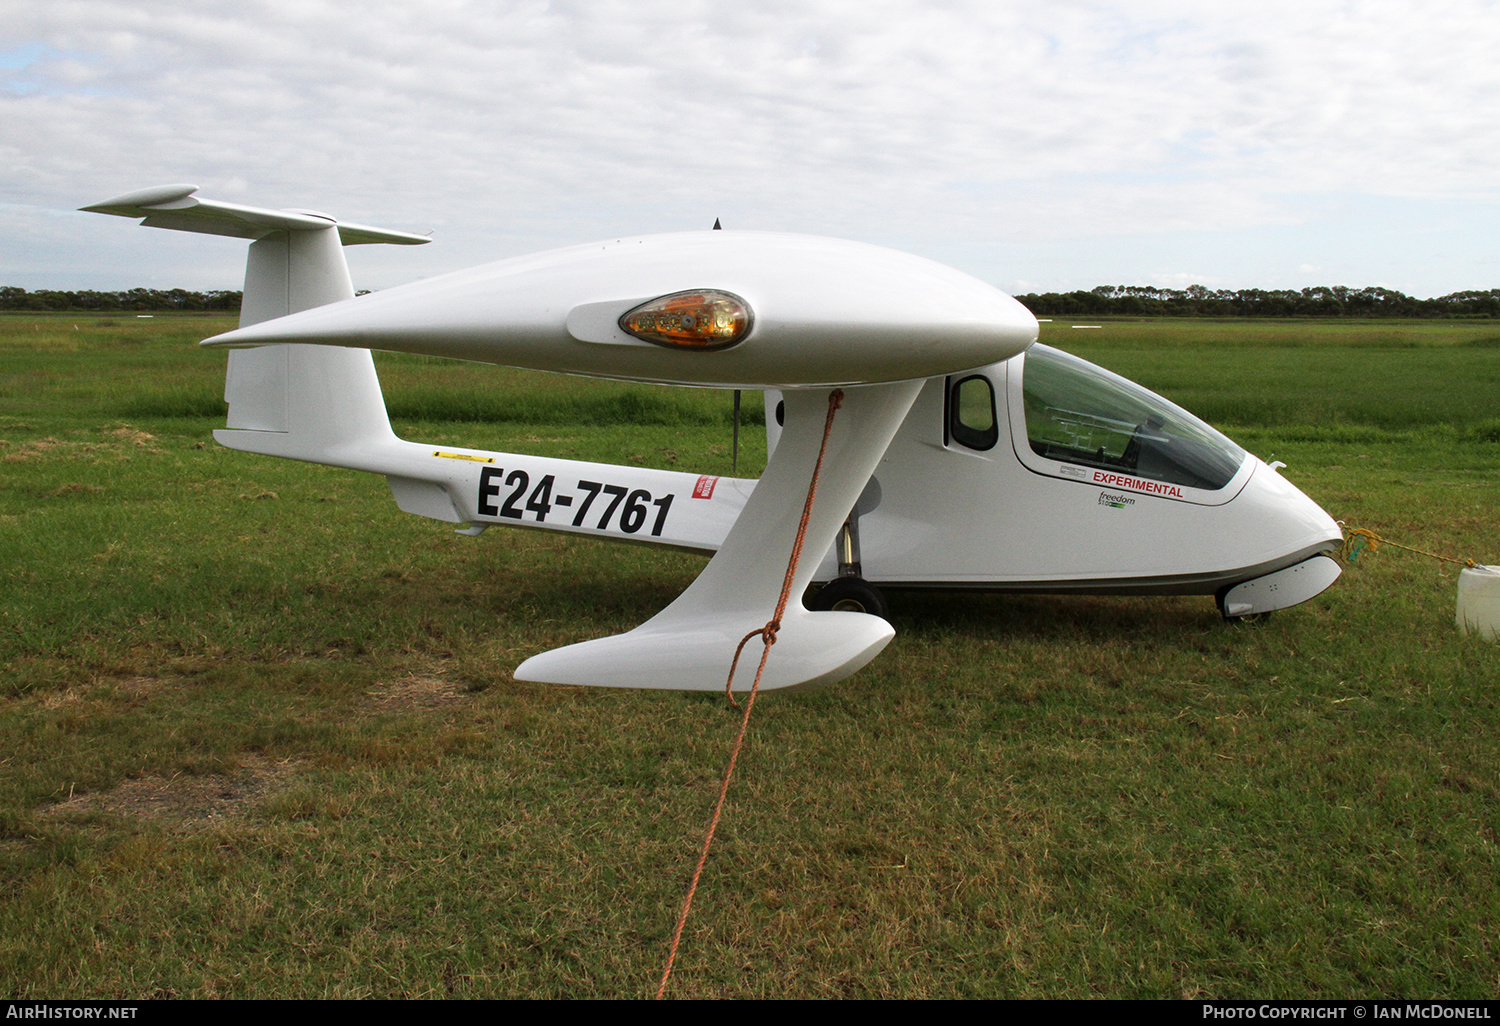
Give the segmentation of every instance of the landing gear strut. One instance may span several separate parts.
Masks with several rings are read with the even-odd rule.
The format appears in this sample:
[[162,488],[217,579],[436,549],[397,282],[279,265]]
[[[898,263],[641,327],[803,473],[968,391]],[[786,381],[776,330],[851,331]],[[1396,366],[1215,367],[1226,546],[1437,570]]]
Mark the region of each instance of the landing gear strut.
[[[862,578],[859,546],[858,517],[861,510],[858,503],[841,528],[836,541],[839,561],[839,576],[816,593],[809,606],[816,611],[847,611],[868,613],[889,620],[889,607],[882,593]],[[878,485],[875,485],[874,501],[878,502]]]

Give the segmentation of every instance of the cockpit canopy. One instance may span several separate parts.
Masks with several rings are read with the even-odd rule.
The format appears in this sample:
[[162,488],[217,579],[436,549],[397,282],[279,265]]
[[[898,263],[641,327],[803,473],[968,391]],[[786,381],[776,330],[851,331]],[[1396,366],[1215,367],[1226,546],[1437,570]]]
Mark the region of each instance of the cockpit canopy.
[[1186,411],[1133,382],[1083,360],[1038,343],[1024,354],[1022,378],[1026,430],[1031,451],[1047,460],[1127,473],[1146,479],[1210,491],[1222,488],[1236,475],[1247,453],[1224,435]]

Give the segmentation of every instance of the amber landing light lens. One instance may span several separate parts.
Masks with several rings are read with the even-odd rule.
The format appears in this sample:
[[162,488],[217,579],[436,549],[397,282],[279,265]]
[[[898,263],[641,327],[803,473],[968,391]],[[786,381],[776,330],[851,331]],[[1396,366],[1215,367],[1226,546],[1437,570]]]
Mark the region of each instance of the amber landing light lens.
[[634,336],[659,345],[705,351],[724,349],[737,344],[747,336],[753,323],[752,311],[744,300],[730,293],[714,290],[700,290],[665,295],[635,308],[623,315],[618,322],[621,329]]

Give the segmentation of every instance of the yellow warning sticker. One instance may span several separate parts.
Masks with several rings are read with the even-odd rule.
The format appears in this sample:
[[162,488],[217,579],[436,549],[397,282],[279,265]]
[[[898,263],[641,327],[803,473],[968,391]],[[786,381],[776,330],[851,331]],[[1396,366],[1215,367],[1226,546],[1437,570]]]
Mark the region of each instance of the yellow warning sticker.
[[439,451],[434,451],[433,456],[447,458],[471,461],[485,463],[493,463],[495,458],[468,454],[454,453]]

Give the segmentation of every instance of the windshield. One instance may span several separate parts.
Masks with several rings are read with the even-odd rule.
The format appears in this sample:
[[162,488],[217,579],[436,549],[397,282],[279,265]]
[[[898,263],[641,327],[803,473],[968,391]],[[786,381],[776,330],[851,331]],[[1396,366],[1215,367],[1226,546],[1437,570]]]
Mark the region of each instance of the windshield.
[[1038,456],[1065,463],[1130,472],[1142,478],[1207,490],[1223,488],[1233,477],[1247,455],[1235,443],[1186,411],[1135,383],[1071,355],[1037,344],[1026,352],[1023,365],[1024,410],[1029,446]]

